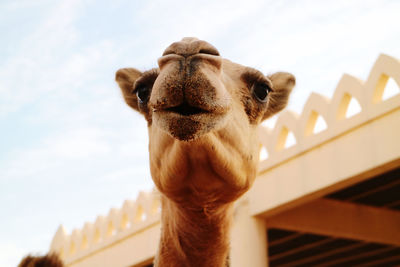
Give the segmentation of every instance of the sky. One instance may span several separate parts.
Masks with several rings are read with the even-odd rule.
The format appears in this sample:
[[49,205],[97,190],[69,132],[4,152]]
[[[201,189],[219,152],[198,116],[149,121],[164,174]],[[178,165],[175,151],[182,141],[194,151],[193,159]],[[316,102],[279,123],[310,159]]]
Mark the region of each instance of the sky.
[[319,1],[315,0],[279,1],[238,0],[222,1],[139,1],[117,0],[112,1],[70,0],[0,0],[0,213],[0,267],[16,266],[24,254],[31,253],[46,253],[55,232],[61,223],[70,234],[73,229],[82,227],[86,221],[94,222],[98,215],[106,215],[111,207],[121,207],[125,199],[135,199],[140,190],[150,191],[153,187],[149,171],[147,144],[148,140],[145,120],[123,103],[122,97],[114,79],[115,71],[123,67],[134,67],[144,70],[156,67],[157,59],[169,44],[186,36],[194,36],[212,43],[224,57],[238,63],[256,68],[267,74],[276,71],[288,71],[296,75],[297,85],[291,97],[288,108],[299,113],[311,92],[317,92],[330,98],[344,72],[365,80],[379,54],[384,53],[400,59],[400,0],[355,0]]

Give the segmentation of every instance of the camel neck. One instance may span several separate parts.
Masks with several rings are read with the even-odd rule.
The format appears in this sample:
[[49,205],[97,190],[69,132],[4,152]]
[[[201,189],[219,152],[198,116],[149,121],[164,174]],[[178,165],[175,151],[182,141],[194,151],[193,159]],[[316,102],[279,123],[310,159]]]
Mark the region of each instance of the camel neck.
[[226,261],[229,251],[229,238],[233,207],[232,203],[208,206],[193,206],[177,203],[165,197],[162,198],[161,235],[159,249],[155,264],[156,267],[204,267],[202,266],[222,267],[226,266]]

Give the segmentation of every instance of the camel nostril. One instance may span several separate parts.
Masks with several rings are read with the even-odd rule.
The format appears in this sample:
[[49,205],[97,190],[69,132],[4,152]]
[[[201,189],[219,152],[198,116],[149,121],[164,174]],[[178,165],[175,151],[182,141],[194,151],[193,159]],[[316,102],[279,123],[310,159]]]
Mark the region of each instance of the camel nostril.
[[198,54],[202,54],[216,56],[220,56],[219,52],[218,51],[215,47],[205,41],[197,40],[198,41],[188,42],[180,41],[182,42],[176,42],[172,44],[163,52],[162,56],[172,55],[176,55],[180,56],[187,57]]
[[201,50],[197,53],[204,54],[212,55],[216,56],[220,56],[219,52],[214,48],[212,47],[208,47],[210,48],[205,48],[199,49]]
[[221,68],[221,64],[222,60],[218,51],[215,47],[208,43],[204,41],[199,40],[195,40],[191,42],[186,41],[176,42],[172,44],[163,52],[162,57],[158,60],[158,64],[161,70],[168,62],[172,61],[180,60],[187,60],[191,62],[196,62],[201,61],[212,65],[219,69]]
[[174,54],[176,54],[174,50],[170,49],[166,49],[162,55],[163,56]]

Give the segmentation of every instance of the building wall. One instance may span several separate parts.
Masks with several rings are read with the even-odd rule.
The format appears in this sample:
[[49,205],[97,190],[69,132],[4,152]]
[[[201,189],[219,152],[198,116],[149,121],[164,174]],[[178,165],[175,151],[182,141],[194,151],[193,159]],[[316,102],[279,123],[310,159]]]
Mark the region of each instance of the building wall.
[[[382,54],[375,63],[367,80],[363,81],[345,74],[337,86],[333,98],[329,99],[317,94],[311,94],[300,116],[288,111],[280,115],[274,129],[260,128],[260,140],[269,157],[260,162],[259,174],[252,189],[236,203],[232,233],[230,258],[231,266],[268,266],[267,228],[293,227],[288,220],[298,221],[303,228],[291,229],[296,230],[318,231],[330,235],[337,233],[345,235],[352,234],[352,238],[363,239],[373,238],[377,242],[399,246],[394,240],[400,240],[399,230],[393,229],[393,225],[400,225],[399,211],[386,212],[376,208],[365,207],[321,198],[324,196],[400,166],[400,93],[388,99],[382,99],[387,81],[391,77],[399,86],[400,82],[400,64],[398,60]],[[136,201],[126,201],[121,209],[114,209],[105,217],[99,216],[95,223],[86,223],[83,229],[77,229],[67,235],[61,225],[55,235],[50,250],[61,254],[67,266],[79,267],[90,266],[144,266],[150,263],[156,252],[160,227],[160,204],[158,192],[154,191],[149,193],[141,193]],[[306,215],[313,217],[317,208],[328,208],[349,213],[350,226],[335,232],[330,224],[312,224],[319,221],[317,213],[314,221],[301,219]],[[358,225],[363,218],[351,215],[359,211],[361,215],[373,220],[377,216],[383,216],[389,222],[384,230],[366,223],[367,234],[351,230],[351,224]],[[346,116],[351,98],[356,99],[361,108],[360,112],[350,117]],[[320,115],[325,122],[327,128],[315,134],[316,121]],[[293,134],[297,143],[290,147],[285,146],[289,133]]]

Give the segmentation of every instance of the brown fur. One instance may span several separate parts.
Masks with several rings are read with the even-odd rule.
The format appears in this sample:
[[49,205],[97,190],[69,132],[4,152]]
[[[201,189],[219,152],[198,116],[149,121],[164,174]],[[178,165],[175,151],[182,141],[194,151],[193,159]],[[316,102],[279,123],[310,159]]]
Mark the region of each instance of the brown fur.
[[[169,46],[158,61],[159,69],[142,73],[135,69],[122,69],[117,72],[116,78],[127,104],[144,115],[148,122],[151,177],[162,194],[162,230],[159,249],[154,266],[170,267],[193,266],[225,267],[229,248],[229,233],[232,217],[233,202],[249,189],[255,178],[260,146],[258,142],[256,128],[261,121],[280,111],[286,106],[289,95],[295,83],[294,75],[281,72],[266,76],[251,68],[242,66],[220,57],[218,51],[208,43],[194,38],[186,38]],[[262,93],[270,90],[267,98]]]
[[33,256],[29,255],[24,258],[23,259],[18,266],[19,267],[62,267],[64,266],[62,262],[56,254],[47,254],[49,255],[41,256]]

